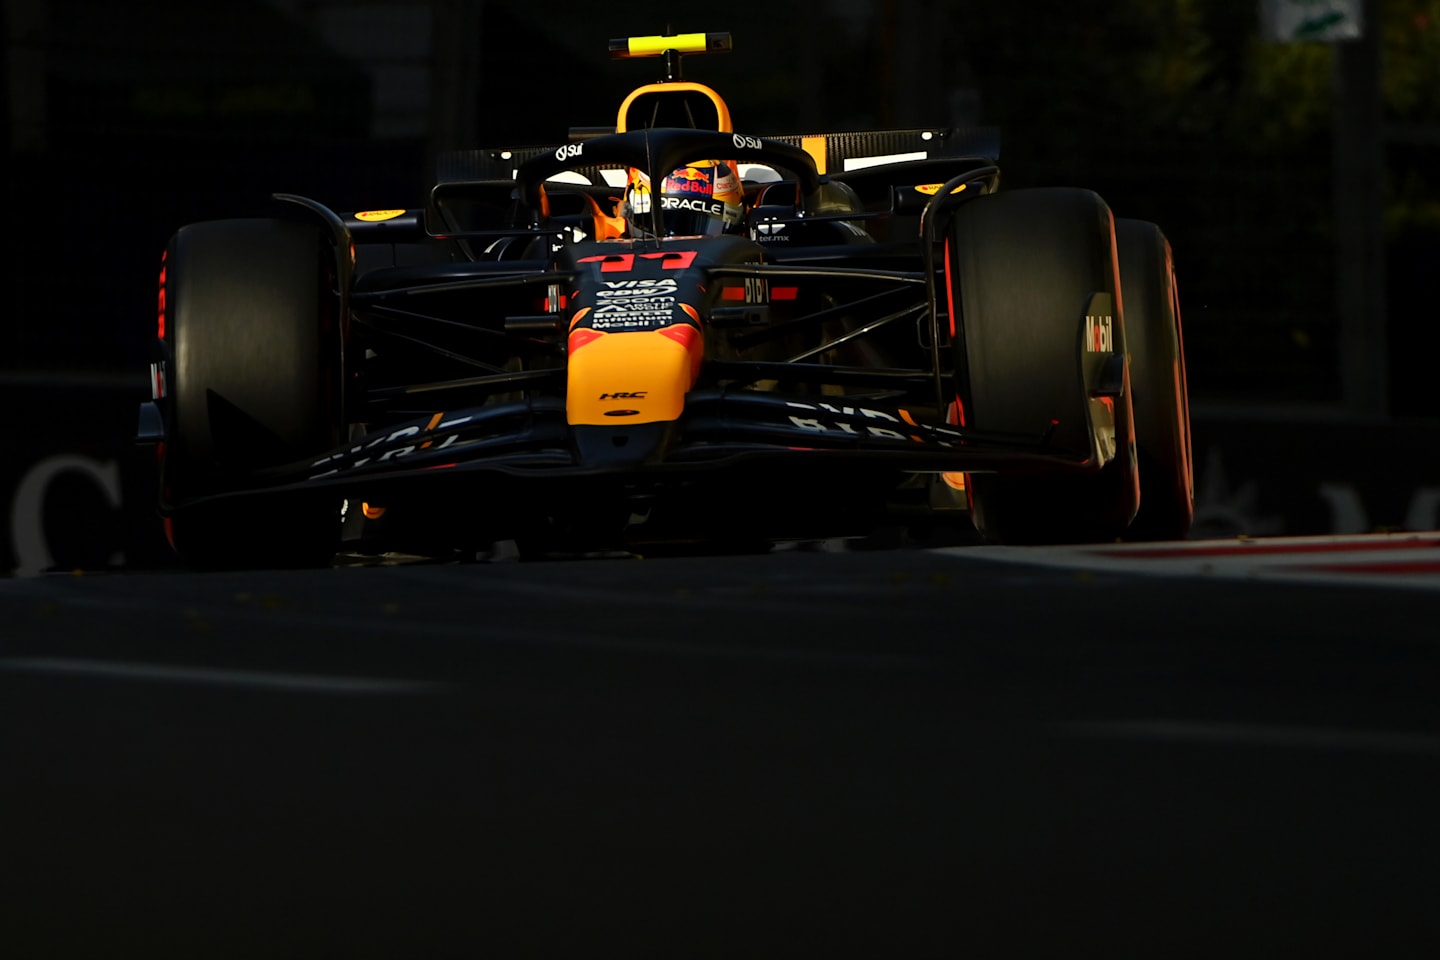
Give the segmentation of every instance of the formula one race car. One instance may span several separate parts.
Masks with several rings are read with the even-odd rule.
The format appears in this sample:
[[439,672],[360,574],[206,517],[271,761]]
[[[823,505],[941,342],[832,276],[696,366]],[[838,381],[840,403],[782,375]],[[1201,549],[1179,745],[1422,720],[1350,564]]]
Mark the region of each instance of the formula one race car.
[[764,137],[734,131],[726,102],[711,88],[680,79],[681,55],[730,49],[727,33],[612,40],[616,57],[662,56],[666,80],[638,88],[623,101],[613,130],[578,129],[559,146],[464,151],[446,156],[425,208],[335,213],[311,199],[277,194],[277,216],[189,224],[175,233],[163,258],[153,399],[141,407],[140,440],[158,449],[161,517],[180,557],[194,566],[327,564],[339,550],[454,556],[512,540],[526,556],[578,550],[764,547],[775,540],[859,536],[894,517],[959,516],[993,542],[1024,543],[1179,538],[1189,529],[1193,500],[1185,374],[1170,245],[1155,224],[1114,218],[1101,197],[1080,188],[1001,191],[994,130],[945,128]]

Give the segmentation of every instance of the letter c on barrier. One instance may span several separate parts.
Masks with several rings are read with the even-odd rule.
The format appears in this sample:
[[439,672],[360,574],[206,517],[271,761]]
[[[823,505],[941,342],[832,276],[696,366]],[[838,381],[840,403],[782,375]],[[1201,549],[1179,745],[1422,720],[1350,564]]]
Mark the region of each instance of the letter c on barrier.
[[54,559],[50,552],[43,521],[43,511],[47,491],[53,479],[62,473],[73,471],[87,475],[104,492],[110,504],[118,510],[123,502],[118,464],[114,461],[102,462],[81,455],[65,454],[50,457],[36,463],[23,477],[16,490],[12,506],[11,522],[12,540],[17,566],[15,574],[19,576],[40,574],[53,565]]

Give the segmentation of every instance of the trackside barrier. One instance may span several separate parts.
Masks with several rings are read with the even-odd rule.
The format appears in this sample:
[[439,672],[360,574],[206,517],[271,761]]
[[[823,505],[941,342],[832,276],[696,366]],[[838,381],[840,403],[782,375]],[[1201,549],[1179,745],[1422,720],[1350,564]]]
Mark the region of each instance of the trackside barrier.
[[174,563],[154,516],[155,474],[153,459],[142,454],[133,444],[138,403],[149,396],[145,377],[65,374],[17,374],[0,372],[0,405],[8,443],[0,459],[0,571],[34,575],[45,571],[169,565]]
[[1193,449],[1197,498],[1194,536],[1345,534],[1403,530],[1434,531],[1440,526],[1440,420],[1365,421],[1320,411],[1295,410],[1271,413],[1258,409],[1192,413]]

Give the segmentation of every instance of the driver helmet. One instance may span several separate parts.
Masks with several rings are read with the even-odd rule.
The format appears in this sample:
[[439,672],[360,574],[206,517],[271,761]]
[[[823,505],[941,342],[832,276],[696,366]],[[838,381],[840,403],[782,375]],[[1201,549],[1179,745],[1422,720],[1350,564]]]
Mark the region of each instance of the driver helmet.
[[[742,186],[735,161],[696,161],[674,171],[666,177],[659,195],[664,236],[706,236],[739,231],[744,217]],[[630,168],[622,210],[631,238],[648,238],[654,236],[654,221],[652,215],[652,193],[650,179],[642,170]]]

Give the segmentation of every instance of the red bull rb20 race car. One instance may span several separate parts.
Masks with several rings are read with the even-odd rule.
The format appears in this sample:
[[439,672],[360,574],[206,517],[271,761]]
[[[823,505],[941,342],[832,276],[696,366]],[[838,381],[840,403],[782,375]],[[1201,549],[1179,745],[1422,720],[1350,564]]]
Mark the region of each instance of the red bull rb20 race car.
[[1171,247],[1156,224],[1117,218],[1095,192],[1064,187],[1002,191],[994,130],[945,128],[764,137],[737,131],[718,92],[679,77],[682,54],[729,49],[726,33],[612,40],[617,56],[662,56],[666,79],[638,88],[623,101],[613,130],[578,129],[557,146],[462,151],[445,156],[425,206],[339,214],[308,198],[278,194],[275,216],[188,224],[173,236],[163,256],[152,399],[141,407],[139,440],[157,449],[160,513],[180,558],[195,566],[327,564],[340,550],[457,556],[510,540],[527,552],[756,547],[779,540],[862,536],[882,523],[961,519],[992,542],[1027,543],[1183,538],[1194,508],[1184,362]]

